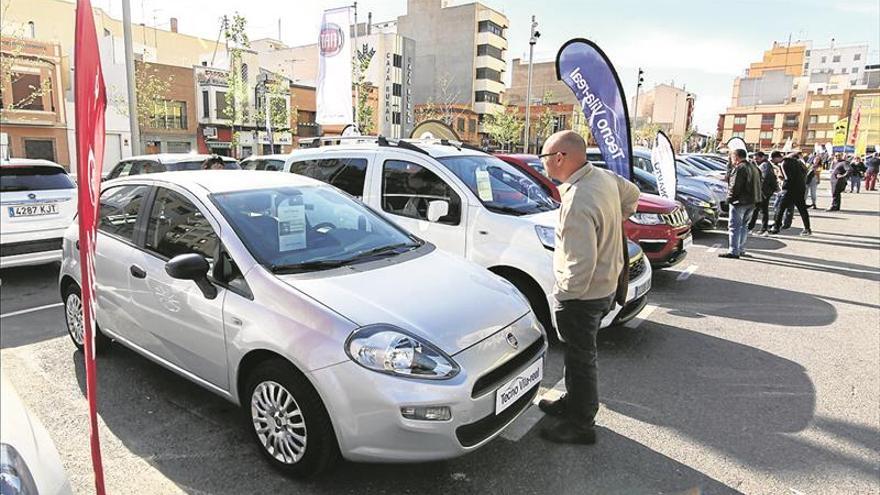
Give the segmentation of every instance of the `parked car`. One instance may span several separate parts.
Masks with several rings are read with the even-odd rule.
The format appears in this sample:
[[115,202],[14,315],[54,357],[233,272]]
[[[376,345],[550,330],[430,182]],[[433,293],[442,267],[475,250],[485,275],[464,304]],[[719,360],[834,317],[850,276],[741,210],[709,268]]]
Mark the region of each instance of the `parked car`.
[[[713,194],[705,185],[698,183],[685,183],[677,180],[676,201],[683,204],[691,221],[692,228],[698,230],[715,229],[720,213],[718,203]],[[659,195],[659,189],[655,175],[647,170],[653,169],[650,160],[650,155],[634,150],[633,181],[643,193]],[[595,165],[605,168],[605,163],[598,148],[587,148],[587,158]]]
[[726,164],[720,164],[713,160],[693,155],[681,155],[676,157],[683,160],[690,165],[695,173],[720,181],[726,184],[727,169]]
[[[166,154],[157,154],[136,156],[123,159],[108,172],[104,175],[104,179],[108,180],[143,174],[176,171],[184,171],[201,170],[203,162],[212,155],[188,153],[168,153]],[[234,158],[221,156],[226,170],[240,169],[238,163]]]
[[23,159],[13,159],[8,161],[0,161],[0,207],[0,268],[5,268],[55,262],[61,259],[62,235],[77,211],[76,184],[61,165],[45,160]]
[[273,154],[271,155],[253,155],[244,159],[239,162],[240,167],[245,170],[274,171],[278,171],[282,170],[287,155],[279,154]]
[[[473,263],[447,253],[405,231],[366,206],[324,183],[295,175],[253,171],[146,174],[104,184],[96,255],[97,349],[103,350],[111,338],[245,409],[249,431],[270,463],[293,476],[307,476],[327,468],[338,455],[353,461],[425,461],[449,458],[473,451],[494,438],[530,405],[541,381],[546,342],[541,326],[515,287]],[[70,337],[79,349],[83,345],[80,272],[76,225],[67,230],[59,282]]]
[[[624,227],[628,239],[638,244],[654,267],[669,267],[677,264],[686,258],[688,248],[692,242],[690,221],[684,208],[674,201],[668,200],[659,196],[641,193],[639,199],[637,212],[625,221]],[[543,164],[539,169],[535,164],[540,162],[536,155],[514,155],[496,154],[497,157],[512,165],[516,166],[540,184],[550,196],[559,202],[560,198],[556,183],[543,174]]]
[[47,495],[66,495],[72,493],[71,487],[57,450],[48,432],[38,418],[30,413],[7,378],[5,374],[0,377],[0,493],[14,495],[42,494]]
[[[491,155],[476,150],[432,140],[390,142],[381,138],[344,139],[343,144],[296,150],[287,159],[284,170],[325,181],[357,197],[404,228],[426,239],[446,251],[475,262],[508,280],[524,294],[541,323],[549,331],[555,328],[552,290],[555,282],[552,264],[558,204],[546,191],[518,169]],[[646,303],[651,284],[651,267],[643,256],[633,256],[630,266],[632,276],[625,307],[616,306],[602,322],[603,327],[627,321],[637,315]]]
[[727,183],[714,179],[709,176],[701,174],[685,161],[677,158],[676,170],[677,172],[677,179],[688,184],[698,183],[706,187],[712,194],[719,207],[719,221],[727,221],[729,216],[728,199],[728,187]]

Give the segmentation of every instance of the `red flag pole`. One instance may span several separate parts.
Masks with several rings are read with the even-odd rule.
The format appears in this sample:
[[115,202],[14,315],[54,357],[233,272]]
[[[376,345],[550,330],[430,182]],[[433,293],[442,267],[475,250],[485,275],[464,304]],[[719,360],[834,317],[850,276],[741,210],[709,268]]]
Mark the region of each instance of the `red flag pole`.
[[95,246],[105,134],[105,120],[106,96],[100,60],[100,55],[90,0],[77,0],[74,58],[74,85],[77,152],[78,208],[84,337],[84,360],[86,376],[86,391],[89,413],[90,447],[97,495],[105,495],[105,490],[97,415],[97,384],[94,341],[95,331],[94,306]]

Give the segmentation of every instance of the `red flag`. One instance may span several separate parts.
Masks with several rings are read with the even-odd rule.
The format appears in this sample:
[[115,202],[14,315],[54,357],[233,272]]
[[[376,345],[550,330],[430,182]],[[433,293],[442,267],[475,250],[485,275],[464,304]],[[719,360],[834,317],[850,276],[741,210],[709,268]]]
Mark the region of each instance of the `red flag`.
[[849,145],[855,146],[857,141],[860,129],[861,109],[861,104],[856,110],[855,116],[853,118],[851,127],[851,131],[846,144]]
[[97,415],[96,371],[94,345],[95,325],[94,315],[95,271],[95,246],[105,134],[105,118],[106,96],[97,37],[90,0],[77,0],[74,57],[74,83],[77,154],[78,206],[84,337],[84,356],[86,376],[86,393],[88,402],[90,426],[90,443],[96,493],[101,495],[105,494]]

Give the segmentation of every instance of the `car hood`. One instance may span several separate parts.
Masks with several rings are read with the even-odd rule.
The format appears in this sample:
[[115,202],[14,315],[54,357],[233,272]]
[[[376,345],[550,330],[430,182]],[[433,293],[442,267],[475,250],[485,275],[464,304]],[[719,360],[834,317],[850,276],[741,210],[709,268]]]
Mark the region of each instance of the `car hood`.
[[433,250],[426,254],[409,253],[378,261],[322,272],[300,275],[281,275],[280,279],[361,326],[380,323],[392,324],[422,337],[448,354],[452,355],[479,342],[518,320],[530,311],[527,302],[511,284],[478,265],[430,247],[424,247]]
[[671,213],[677,206],[676,202],[657,195],[640,193],[637,211],[644,213]]
[[677,193],[692,196],[705,201],[714,201],[714,196],[706,186],[698,182],[687,183],[680,181],[677,187]]

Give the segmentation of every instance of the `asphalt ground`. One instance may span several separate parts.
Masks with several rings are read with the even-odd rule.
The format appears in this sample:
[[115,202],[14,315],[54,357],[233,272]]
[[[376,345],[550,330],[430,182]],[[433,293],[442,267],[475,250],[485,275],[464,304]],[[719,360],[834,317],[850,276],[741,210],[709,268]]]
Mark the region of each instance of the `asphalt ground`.
[[[844,194],[843,212],[812,211],[814,237],[798,238],[800,219],[782,236],[749,239],[751,258],[728,260],[716,258],[727,246],[725,231],[700,234],[685,261],[672,269],[656,271],[649,306],[634,323],[600,333],[600,408],[597,446],[557,446],[541,440],[537,431],[552,420],[533,407],[499,438],[477,452],[455,460],[424,464],[396,465],[342,463],[329,475],[305,482],[286,479],[269,468],[252,443],[234,406],[116,344],[98,362],[100,430],[109,493],[277,493],[322,494],[442,493],[665,494],[672,493],[839,494],[880,494],[880,193]],[[57,267],[48,266],[0,271],[0,365],[26,403],[51,431],[76,493],[92,493],[82,358],[67,337],[56,283]],[[562,376],[561,350],[553,347],[547,360],[543,387],[552,390]],[[820,207],[830,204],[826,182],[821,189]]]

